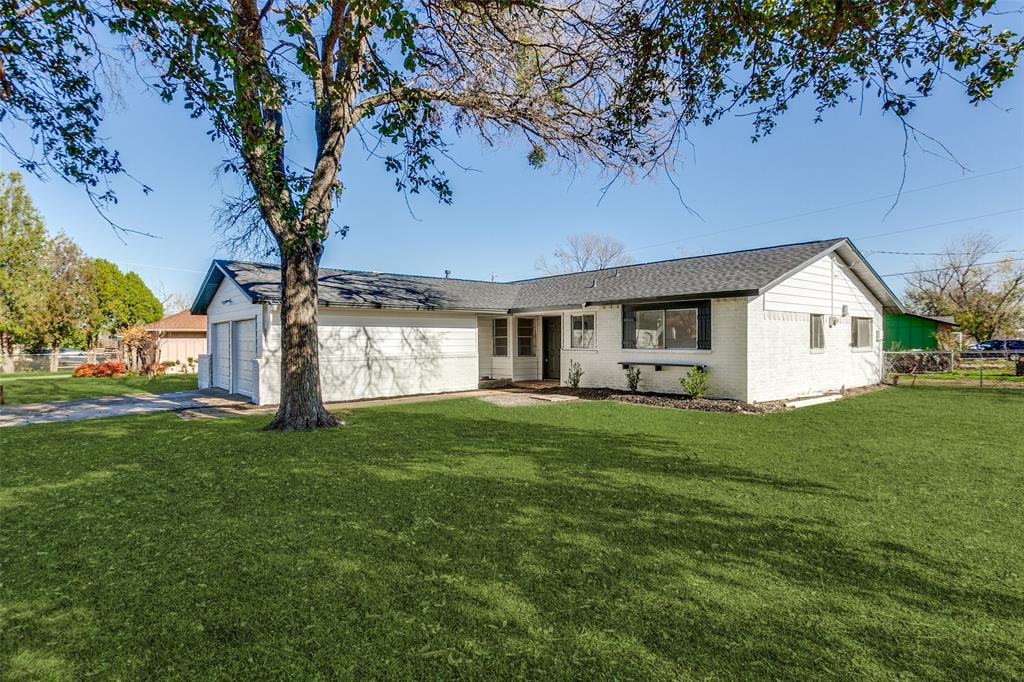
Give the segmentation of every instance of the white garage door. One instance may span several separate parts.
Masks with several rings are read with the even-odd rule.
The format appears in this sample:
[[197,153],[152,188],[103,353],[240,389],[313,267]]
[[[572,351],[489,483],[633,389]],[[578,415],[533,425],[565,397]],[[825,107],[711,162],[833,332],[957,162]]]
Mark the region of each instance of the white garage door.
[[253,397],[255,392],[255,381],[256,369],[254,361],[256,357],[256,336],[255,319],[232,322],[232,373],[234,385],[231,392]]
[[213,355],[212,362],[213,367],[212,376],[212,382],[214,386],[231,391],[231,351],[229,328],[229,323],[217,323],[212,326],[213,333],[212,348]]

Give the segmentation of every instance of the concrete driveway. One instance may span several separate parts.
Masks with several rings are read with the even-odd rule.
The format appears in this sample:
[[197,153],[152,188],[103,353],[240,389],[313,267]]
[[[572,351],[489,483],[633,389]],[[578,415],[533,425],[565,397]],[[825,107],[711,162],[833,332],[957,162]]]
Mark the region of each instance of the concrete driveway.
[[166,411],[178,411],[200,409],[214,409],[255,407],[243,397],[231,395],[221,390],[204,389],[160,394],[134,394],[89,398],[54,402],[7,406],[0,407],[0,427],[53,422],[70,421],[117,416],[135,415]]

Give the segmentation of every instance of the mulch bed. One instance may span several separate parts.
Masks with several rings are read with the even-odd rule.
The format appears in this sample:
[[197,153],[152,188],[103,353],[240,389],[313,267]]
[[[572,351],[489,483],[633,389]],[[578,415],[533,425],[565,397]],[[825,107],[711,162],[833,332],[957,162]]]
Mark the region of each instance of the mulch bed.
[[769,402],[753,404],[733,400],[713,399],[704,398],[700,399],[682,398],[677,395],[653,393],[632,393],[606,388],[587,388],[573,389],[569,387],[559,386],[540,389],[536,393],[554,393],[574,396],[582,400],[613,400],[621,402],[671,408],[715,412],[759,414],[783,411],[785,407],[783,402]]

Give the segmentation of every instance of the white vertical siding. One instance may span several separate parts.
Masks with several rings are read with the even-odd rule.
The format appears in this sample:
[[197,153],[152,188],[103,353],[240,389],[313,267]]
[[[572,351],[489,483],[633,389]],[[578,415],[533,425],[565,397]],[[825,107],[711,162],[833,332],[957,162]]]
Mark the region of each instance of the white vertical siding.
[[[880,380],[882,359],[881,348],[882,306],[838,257],[829,254],[752,301],[748,307],[749,348],[748,369],[748,391],[751,401],[776,400],[874,384]],[[851,317],[869,317],[873,320],[872,345],[868,350],[851,348]],[[810,350],[810,314],[824,314],[825,349]],[[843,305],[849,314],[843,316]]]

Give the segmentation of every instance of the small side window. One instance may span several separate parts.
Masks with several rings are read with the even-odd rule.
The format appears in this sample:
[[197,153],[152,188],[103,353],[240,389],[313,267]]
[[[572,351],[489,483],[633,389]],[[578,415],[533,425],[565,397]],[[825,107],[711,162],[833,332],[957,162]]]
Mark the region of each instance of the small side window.
[[517,355],[520,357],[531,357],[535,355],[535,339],[534,330],[535,326],[533,318],[518,318],[517,323]]
[[493,319],[492,336],[493,342],[492,355],[496,357],[507,357],[508,353],[508,320],[504,318]]
[[855,317],[851,319],[851,346],[860,349],[872,348],[872,318]]
[[812,314],[810,317],[810,350],[821,350],[825,348],[824,325],[824,315],[818,314]]
[[594,331],[595,317],[591,314],[586,315],[571,315],[571,348],[586,349],[591,349],[595,347]]

